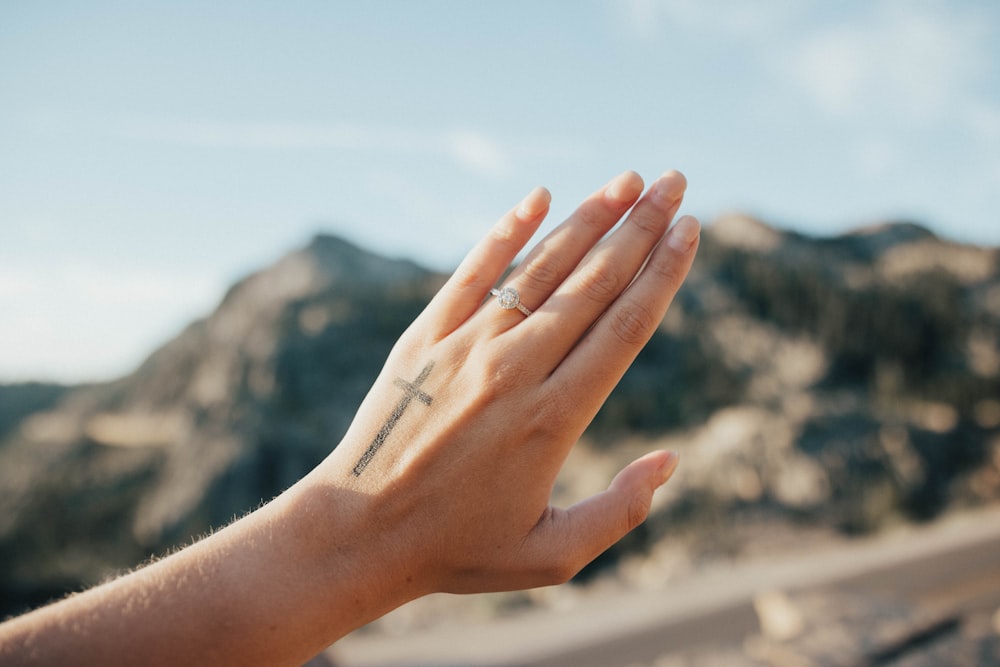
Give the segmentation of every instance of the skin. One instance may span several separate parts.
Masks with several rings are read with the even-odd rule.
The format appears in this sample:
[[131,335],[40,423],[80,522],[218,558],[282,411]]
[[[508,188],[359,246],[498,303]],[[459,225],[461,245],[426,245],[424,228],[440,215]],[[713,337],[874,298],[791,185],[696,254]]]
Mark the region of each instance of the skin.
[[654,491],[672,475],[678,458],[670,452],[654,451],[627,465],[603,492],[564,510],[548,505],[556,475],[575,442],[658,325],[693,262],[699,239],[698,221],[685,216],[671,226],[687,183],[679,172],[667,172],[646,191],[639,175],[626,171],[584,201],[567,220],[538,243],[504,283],[516,287],[532,315],[501,309],[488,293],[540,225],[549,208],[550,193],[538,187],[493,227],[397,343],[343,440],[319,466],[274,501],[186,549],[111,582],[0,625],[0,663],[7,665],[50,664],[300,664],[349,632],[407,602],[433,592],[465,593],[521,589],[564,582],[646,518]]

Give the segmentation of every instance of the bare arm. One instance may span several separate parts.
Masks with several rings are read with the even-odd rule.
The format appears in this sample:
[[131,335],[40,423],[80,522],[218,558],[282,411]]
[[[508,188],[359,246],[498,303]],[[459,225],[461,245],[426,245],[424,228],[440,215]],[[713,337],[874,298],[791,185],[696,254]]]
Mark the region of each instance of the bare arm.
[[[699,228],[693,217],[682,218],[668,231],[686,186],[682,175],[672,171],[654,183],[644,197],[642,179],[628,171],[588,198],[571,217],[539,243],[507,280],[529,313],[501,307],[489,291],[538,228],[548,210],[549,194],[539,188],[499,221],[397,343],[341,444],[317,468],[273,502],[191,547],[115,581],[0,625],[0,661],[4,664],[300,664],[348,632],[406,602],[434,591],[473,592],[518,589],[563,582],[647,517],[653,492],[674,472],[676,456],[655,451],[626,466],[604,492],[563,510],[548,505],[556,475],[574,443],[660,322],[695,257]],[[626,221],[610,235],[608,231],[635,204]]]

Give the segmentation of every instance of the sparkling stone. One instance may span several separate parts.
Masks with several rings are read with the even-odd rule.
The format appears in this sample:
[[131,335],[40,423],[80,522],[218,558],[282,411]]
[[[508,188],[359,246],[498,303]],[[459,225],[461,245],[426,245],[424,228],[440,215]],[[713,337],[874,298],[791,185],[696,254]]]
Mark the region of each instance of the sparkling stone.
[[500,292],[498,296],[498,302],[502,309],[513,309],[517,307],[520,301],[519,293],[514,287],[504,287]]

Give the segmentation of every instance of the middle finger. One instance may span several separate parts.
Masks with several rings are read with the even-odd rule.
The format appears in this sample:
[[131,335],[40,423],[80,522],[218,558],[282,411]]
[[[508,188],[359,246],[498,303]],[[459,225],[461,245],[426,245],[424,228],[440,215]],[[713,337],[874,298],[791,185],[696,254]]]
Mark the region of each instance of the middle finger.
[[659,243],[680,206],[687,182],[680,172],[670,171],[657,180],[637,204],[623,224],[581,261],[574,271],[556,290],[540,309],[516,330],[525,335],[542,336],[546,343],[545,348],[550,356],[545,367],[553,370],[638,274],[655,246]]
[[[642,193],[644,185],[640,175],[627,170],[586,199],[570,217],[540,241],[506,279],[505,285],[518,289],[520,301],[528,308],[537,310],[575,269],[580,261],[636,201]],[[503,331],[518,324],[525,317],[516,311],[498,319],[496,324]]]

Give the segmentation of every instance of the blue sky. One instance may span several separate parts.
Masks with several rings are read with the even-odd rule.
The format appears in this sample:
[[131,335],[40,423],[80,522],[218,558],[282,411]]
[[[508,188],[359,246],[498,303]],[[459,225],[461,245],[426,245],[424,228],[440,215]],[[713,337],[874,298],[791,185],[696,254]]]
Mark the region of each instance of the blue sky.
[[552,224],[564,218],[581,198],[623,169],[635,169],[649,181],[668,168],[684,170],[690,183],[685,210],[709,222],[722,212],[743,211],[810,234],[830,234],[893,217],[920,221],[942,235],[965,242],[1000,245],[1000,2],[653,0],[613,2],[111,2],[0,1],[0,382],[33,378],[73,381],[107,378],[127,371],[190,320],[211,310],[228,284],[327,230],[389,255],[410,257],[435,268],[451,269],[491,222],[537,184],[553,191]]

